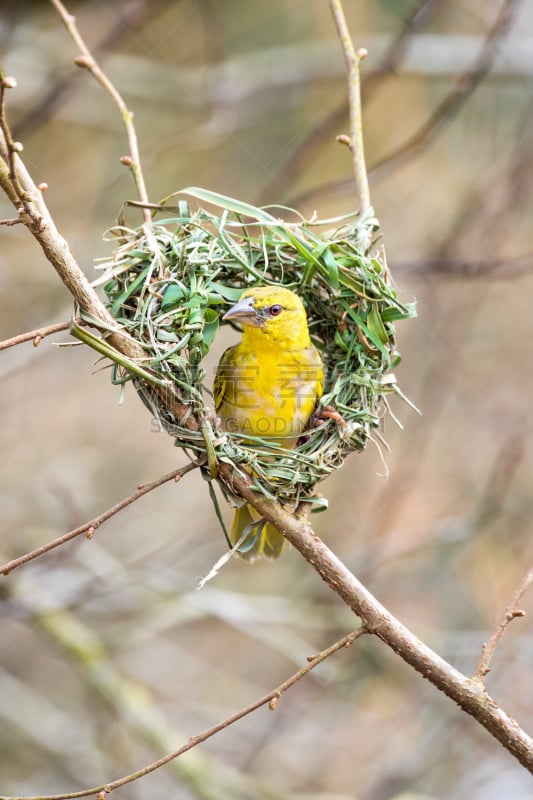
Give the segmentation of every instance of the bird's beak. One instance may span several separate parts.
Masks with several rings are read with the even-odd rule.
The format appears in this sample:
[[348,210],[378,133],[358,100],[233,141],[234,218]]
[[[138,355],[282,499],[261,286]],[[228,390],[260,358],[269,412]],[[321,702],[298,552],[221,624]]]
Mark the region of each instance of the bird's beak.
[[253,299],[247,297],[240,300],[225,313],[222,319],[225,320],[234,320],[244,325],[259,327],[261,323],[260,319],[253,305]]

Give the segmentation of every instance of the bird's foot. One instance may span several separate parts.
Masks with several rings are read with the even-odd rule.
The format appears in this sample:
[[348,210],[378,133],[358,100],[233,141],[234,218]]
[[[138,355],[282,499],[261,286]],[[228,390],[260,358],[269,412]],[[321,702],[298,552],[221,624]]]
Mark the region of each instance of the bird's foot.
[[339,425],[342,427],[347,427],[347,423],[342,416],[336,409],[329,405],[325,405],[314,412],[309,421],[309,427],[317,427],[330,419],[334,420]]

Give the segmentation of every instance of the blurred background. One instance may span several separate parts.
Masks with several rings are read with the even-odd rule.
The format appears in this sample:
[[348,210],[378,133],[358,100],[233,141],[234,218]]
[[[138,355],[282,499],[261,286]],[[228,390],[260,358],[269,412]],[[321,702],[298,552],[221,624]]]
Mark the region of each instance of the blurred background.
[[[403,300],[418,302],[418,319],[398,325],[399,383],[423,416],[397,400],[393,409],[405,428],[386,420],[388,479],[376,447],[353,457],[323,487],[331,510],[313,518],[317,532],[392,613],[459,669],[473,674],[481,650],[532,559],[531,519],[533,464],[531,441],[532,357],[533,1],[529,0],[344,0],[355,45],[365,47],[364,126],[373,205],[381,221],[390,265]],[[201,475],[194,473],[151,493],[103,525],[90,541],[82,537],[15,571],[0,582],[0,794],[24,795],[78,791],[134,771],[272,689],[322,649],[356,627],[357,621],[294,550],[278,561],[249,565],[235,558],[200,592],[197,585],[226,547]],[[344,60],[325,0],[270,0],[267,4],[234,0],[95,0],[70,4],[83,35],[133,111],[150,198],[155,201],[187,185],[199,185],[255,203],[282,203],[325,217],[345,213],[356,205],[349,153],[334,138],[348,130]],[[378,641],[369,638],[332,657],[284,696],[274,712],[262,708],[174,763],[116,792],[117,798],[333,800],[499,800],[533,798],[531,778],[499,744]],[[1,353],[1,562],[34,548],[96,516],[143,484],[180,465],[182,457],[166,434],[158,434],[132,389],[122,405],[106,371],[84,347],[56,347],[69,337],[58,333],[34,349],[30,342]],[[34,180],[48,182],[47,204],[88,276],[95,278],[94,260],[110,254],[102,233],[113,224],[123,200],[136,198],[130,175],[118,161],[128,148],[118,112],[102,89],[72,62],[78,51],[49,3],[5,0],[0,6],[2,68],[19,83],[8,95],[8,117]],[[71,299],[25,227],[0,227],[0,339],[70,317]],[[487,688],[504,709],[532,731],[533,638],[530,616],[511,624],[494,658]],[[224,331],[208,357],[210,370],[232,338]],[[523,609],[533,613],[533,592],[524,598]],[[2,218],[14,212],[1,198]]]

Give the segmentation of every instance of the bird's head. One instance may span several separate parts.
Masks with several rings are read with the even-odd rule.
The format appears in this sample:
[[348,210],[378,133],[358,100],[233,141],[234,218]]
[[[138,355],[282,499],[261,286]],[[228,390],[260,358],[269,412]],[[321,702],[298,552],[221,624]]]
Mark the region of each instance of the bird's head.
[[239,301],[224,315],[223,319],[238,322],[243,326],[243,335],[254,339],[269,340],[283,346],[298,347],[306,347],[310,346],[306,314],[302,301],[295,293],[283,287],[275,286],[264,286],[246,290],[242,295]]

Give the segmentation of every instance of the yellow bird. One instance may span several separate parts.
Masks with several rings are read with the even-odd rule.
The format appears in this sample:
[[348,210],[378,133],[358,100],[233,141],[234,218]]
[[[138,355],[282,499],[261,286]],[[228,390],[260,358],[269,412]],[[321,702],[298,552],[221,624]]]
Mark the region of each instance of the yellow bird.
[[[214,386],[215,408],[225,430],[266,438],[287,449],[294,448],[323,391],[323,366],[318,350],[312,345],[309,335],[305,310],[300,298],[290,290],[277,286],[264,286],[246,290],[238,301],[222,318],[239,322],[243,329],[242,341],[224,352],[217,369]],[[235,545],[249,528],[249,534],[238,549],[245,559],[251,560],[263,556],[275,558],[279,556],[286,540],[272,525],[264,523],[260,515],[250,505],[244,505],[235,511],[229,539]]]

